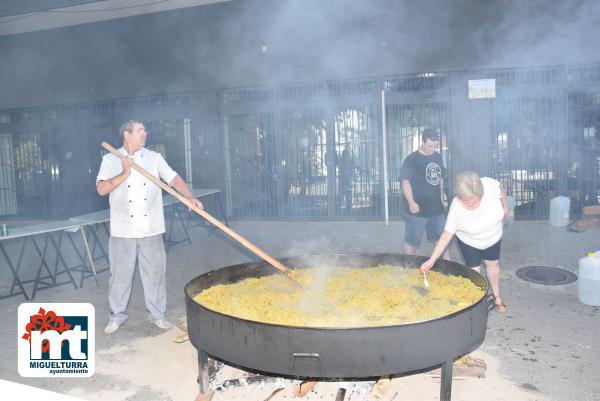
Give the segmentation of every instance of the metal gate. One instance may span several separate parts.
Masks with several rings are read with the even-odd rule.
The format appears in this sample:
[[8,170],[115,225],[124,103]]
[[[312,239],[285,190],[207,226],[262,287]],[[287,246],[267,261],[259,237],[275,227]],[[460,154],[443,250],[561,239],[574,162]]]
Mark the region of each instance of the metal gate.
[[569,124],[568,147],[568,185],[572,214],[576,216],[580,214],[582,207],[600,204],[600,66],[586,66],[584,67],[573,67],[568,69],[567,75],[570,88],[568,100]]
[[335,157],[335,169],[336,185],[332,189],[335,193],[335,216],[367,217],[380,216],[382,208],[382,186],[380,180],[381,157],[380,150],[381,139],[379,125],[377,120],[378,110],[375,103],[368,105],[361,105],[342,108],[335,111],[334,127],[335,139],[333,153]]
[[12,139],[12,135],[7,133],[0,133],[0,215],[12,215],[17,213],[17,200],[16,195],[14,163]]
[[[175,170],[194,186],[223,189],[228,215],[240,218],[339,219],[383,219],[384,170],[381,112],[385,111],[389,212],[393,218],[401,215],[402,196],[399,175],[402,160],[420,145],[420,133],[428,126],[441,132],[441,153],[448,171],[445,182],[448,195],[453,175],[466,168],[499,179],[509,194],[515,196],[517,219],[546,219],[550,198],[559,195],[570,196],[573,215],[578,214],[582,206],[597,204],[600,193],[600,65],[408,74],[359,80],[327,81],[245,88],[235,88],[3,111],[0,120],[0,132],[12,134],[12,156],[3,151],[2,162],[13,157],[15,195],[4,204],[16,201],[17,213],[22,216],[61,218],[107,208],[107,198],[96,196],[95,179],[103,152],[99,145],[102,139],[119,146],[118,126],[130,117],[144,122],[149,130],[148,146],[163,153]],[[495,96],[483,99],[468,97],[468,80],[486,79],[495,81]],[[382,111],[382,90],[386,101]]]
[[[421,144],[421,134],[424,128],[432,128],[440,132],[440,153],[448,170],[449,166],[449,161],[448,105],[450,100],[446,88],[448,81],[446,75],[429,73],[413,77],[385,81],[384,86],[386,90],[386,121],[388,144],[389,210],[390,216],[398,216],[402,214],[403,196],[401,186],[400,171],[402,163],[407,156],[418,149]],[[450,176],[447,172],[445,179],[445,190],[449,194]]]
[[228,213],[234,216],[256,216],[301,219],[305,218],[372,217],[380,214],[379,147],[376,100],[373,96],[375,81],[368,82],[320,83],[315,85],[275,87],[268,89],[243,89],[226,91],[224,95],[224,117],[226,173],[226,191],[228,202]]
[[328,215],[329,195],[329,182],[330,172],[328,168],[329,156],[328,146],[331,139],[330,126],[325,109],[316,105],[310,108],[301,109],[286,108],[281,111],[279,116],[281,127],[282,172],[280,193],[284,194],[279,209],[279,215],[283,217],[299,218],[306,217],[324,217]]
[[515,198],[515,216],[521,219],[544,219],[548,214],[550,199],[560,194],[566,195],[566,171],[562,168],[566,163],[567,136],[566,129],[566,111],[563,70],[555,68],[522,71],[516,70],[493,72],[488,76],[496,80],[497,97],[490,102],[490,121],[492,176],[500,180],[507,193]]

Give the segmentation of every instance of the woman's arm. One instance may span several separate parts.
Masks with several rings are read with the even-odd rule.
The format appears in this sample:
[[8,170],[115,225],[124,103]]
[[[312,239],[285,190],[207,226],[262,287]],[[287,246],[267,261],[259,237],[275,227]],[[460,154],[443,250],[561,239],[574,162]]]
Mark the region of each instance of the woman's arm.
[[441,255],[445,249],[448,245],[454,234],[444,230],[436,244],[432,253],[429,259],[422,264],[420,268],[423,273],[427,273]]
[[504,220],[506,220],[510,217],[510,213],[508,201],[508,198],[506,194],[502,188],[501,189],[501,202],[503,207],[504,215]]

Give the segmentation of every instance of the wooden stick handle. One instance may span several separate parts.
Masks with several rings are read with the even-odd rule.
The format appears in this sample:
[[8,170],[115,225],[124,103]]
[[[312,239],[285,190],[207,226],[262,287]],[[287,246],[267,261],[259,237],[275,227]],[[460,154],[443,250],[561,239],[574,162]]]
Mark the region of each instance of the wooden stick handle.
[[[204,210],[197,207],[187,198],[182,195],[159,179],[135,163],[132,163],[132,168],[157,185],[200,215],[226,233],[245,247],[270,264],[287,275],[291,279],[299,283],[299,275],[295,270],[288,268],[255,245],[231,229],[219,220]],[[102,142],[101,147],[122,160],[125,156],[106,142]]]

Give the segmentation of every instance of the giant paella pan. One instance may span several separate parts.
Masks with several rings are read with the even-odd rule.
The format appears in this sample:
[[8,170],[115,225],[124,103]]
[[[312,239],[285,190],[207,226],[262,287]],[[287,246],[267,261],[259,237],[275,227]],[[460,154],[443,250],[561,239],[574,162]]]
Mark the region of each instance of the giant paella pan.
[[[398,324],[375,325],[369,324],[346,327],[307,326],[264,322],[220,312],[197,302],[198,294],[215,286],[240,282],[246,279],[279,274],[264,261],[240,264],[221,268],[195,277],[185,287],[189,339],[198,351],[200,392],[208,393],[207,355],[235,365],[275,375],[302,378],[352,379],[367,378],[412,372],[442,365],[441,401],[450,400],[451,388],[452,362],[457,358],[476,349],[485,338],[489,304],[487,297],[487,280],[471,269],[455,262],[439,260],[432,271],[445,275],[462,277],[480,289],[481,296],[448,314],[430,319]],[[382,265],[391,265],[417,269],[426,258],[419,256],[379,253],[375,254],[335,254],[279,259],[284,265],[298,269],[310,268],[316,257],[320,264],[366,269],[372,269]]]

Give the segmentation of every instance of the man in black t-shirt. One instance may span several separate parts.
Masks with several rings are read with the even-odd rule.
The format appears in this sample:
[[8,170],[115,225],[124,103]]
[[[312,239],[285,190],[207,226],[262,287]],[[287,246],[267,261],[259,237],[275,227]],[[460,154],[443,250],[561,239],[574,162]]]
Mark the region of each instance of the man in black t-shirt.
[[[435,130],[429,128],[422,131],[422,143],[418,150],[410,154],[403,162],[401,172],[402,188],[405,200],[404,205],[405,234],[403,250],[405,254],[414,254],[421,243],[423,232],[427,230],[427,239],[433,243],[437,241],[443,231],[445,223],[444,209],[445,197],[443,182],[444,169],[442,157],[437,151],[440,139],[438,134]],[[443,257],[448,258],[447,249]]]

